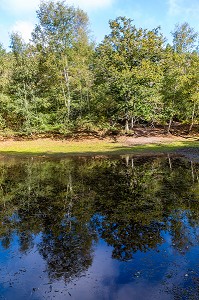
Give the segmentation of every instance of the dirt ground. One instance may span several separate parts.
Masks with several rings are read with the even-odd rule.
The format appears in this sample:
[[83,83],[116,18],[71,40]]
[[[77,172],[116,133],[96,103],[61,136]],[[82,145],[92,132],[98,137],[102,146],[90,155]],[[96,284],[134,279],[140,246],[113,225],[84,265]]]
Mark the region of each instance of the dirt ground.
[[15,144],[21,144],[28,141],[35,141],[39,144],[44,144],[45,142],[49,142],[52,144],[60,145],[64,143],[66,145],[71,143],[86,143],[92,145],[93,143],[97,144],[103,142],[101,141],[110,143],[115,142],[120,144],[123,146],[127,146],[153,144],[157,144],[177,142],[199,141],[199,127],[195,126],[190,134],[187,126],[175,126],[175,130],[173,129],[172,133],[167,133],[165,128],[162,126],[151,128],[153,127],[138,127],[134,128],[134,130],[129,132],[129,134],[123,134],[116,132],[90,132],[82,131],[74,133],[69,135],[51,134],[41,134],[25,136],[16,136],[10,137],[0,136],[0,148],[4,146],[11,146]]
[[136,137],[132,136],[122,136],[118,138],[117,139],[118,142],[122,144],[127,146],[140,145],[151,144],[168,143],[173,142],[184,141],[193,140],[193,137],[188,137],[190,138],[179,136],[175,136],[171,135],[167,136],[163,136],[159,135],[160,136],[140,136]]
[[36,141],[39,143],[46,141],[55,141],[53,142],[59,144],[64,142],[65,144],[73,142],[82,143],[101,143],[102,141],[106,142],[116,142],[121,144],[124,146],[142,145],[149,144],[170,143],[170,142],[187,141],[199,140],[199,138],[191,136],[188,137],[168,135],[146,136],[136,136],[122,135],[114,136],[110,135],[110,136],[103,137],[89,136],[82,136],[65,138],[61,137],[60,138],[44,137],[36,137],[25,139],[27,138],[18,138],[14,137],[6,138],[2,138],[0,141],[0,146],[11,145],[15,143],[22,143],[28,140],[31,141]]
[[133,134],[129,135],[125,135],[121,137],[118,137],[118,141],[124,143],[124,145],[137,145],[159,143],[175,142],[180,141],[199,140],[199,127],[197,126],[194,127],[191,133],[189,133],[189,129],[188,126],[176,125],[174,129],[168,135],[167,130],[167,129],[162,126],[156,127],[155,128],[149,127],[138,127],[134,129]]

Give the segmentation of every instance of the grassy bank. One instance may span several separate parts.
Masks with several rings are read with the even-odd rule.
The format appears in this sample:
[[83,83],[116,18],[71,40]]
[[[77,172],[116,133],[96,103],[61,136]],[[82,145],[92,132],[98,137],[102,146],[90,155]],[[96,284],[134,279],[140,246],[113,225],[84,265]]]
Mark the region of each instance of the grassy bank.
[[10,140],[11,141],[0,142],[0,154],[21,155],[90,155],[105,154],[110,155],[117,154],[140,153],[145,153],[149,152],[160,153],[174,152],[180,149],[187,149],[192,148],[197,149],[199,144],[197,140],[187,141],[164,142],[160,142],[151,144],[149,139],[149,143],[142,145],[125,145],[120,142],[116,142],[109,140],[85,140],[75,141],[59,140],[45,139],[16,141]]

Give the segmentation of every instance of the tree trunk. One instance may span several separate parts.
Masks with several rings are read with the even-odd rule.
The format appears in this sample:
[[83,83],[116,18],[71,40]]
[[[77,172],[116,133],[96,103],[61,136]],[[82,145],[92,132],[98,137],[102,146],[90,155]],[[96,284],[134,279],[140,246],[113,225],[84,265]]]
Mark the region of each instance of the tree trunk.
[[25,82],[23,82],[24,94],[24,104],[26,111],[26,125],[27,123],[26,127],[27,125],[29,130],[31,126],[30,125],[29,111],[27,97],[27,91]]
[[83,96],[82,87],[80,84],[80,120],[82,117],[82,110]]
[[126,118],[125,123],[125,133],[128,133],[129,131],[129,125],[128,118]]
[[194,124],[194,120],[195,112],[196,103],[194,103],[193,110],[192,111],[192,115],[191,124],[189,128],[189,133],[191,131]]
[[90,113],[90,105],[89,92],[88,87],[87,89],[86,96],[88,108],[88,112]]
[[134,125],[134,117],[132,115],[131,120],[131,128],[133,131]]
[[[63,82],[61,77],[61,83],[62,91],[64,99],[64,103],[66,108],[68,107],[67,104],[67,99],[64,87]],[[62,76],[62,71],[61,74]]]
[[128,103],[128,99],[126,95],[125,97],[125,133],[128,133],[129,131],[129,114]]
[[173,119],[173,115],[172,117],[171,115],[168,127],[167,133],[170,133],[170,131]]
[[68,121],[70,117],[71,103],[71,99],[70,84],[69,71],[68,60],[67,55],[63,57],[63,70],[65,82],[67,90],[67,103],[68,117]]
[[68,96],[67,103],[68,115],[68,119],[70,118],[70,114],[71,102],[70,87],[69,76],[68,67],[66,68],[64,68],[64,76],[67,88]]

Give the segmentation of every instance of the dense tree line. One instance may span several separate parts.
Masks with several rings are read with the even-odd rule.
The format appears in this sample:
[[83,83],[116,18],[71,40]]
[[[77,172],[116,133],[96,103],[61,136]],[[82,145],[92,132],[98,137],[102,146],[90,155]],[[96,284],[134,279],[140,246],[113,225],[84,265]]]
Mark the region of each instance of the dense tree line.
[[198,124],[199,116],[199,69],[198,34],[186,23],[174,27],[172,45],[168,44],[162,34],[159,27],[151,30],[136,27],[131,20],[124,17],[119,17],[109,22],[110,32],[97,47],[91,40],[89,34],[89,21],[86,13],[81,10],[67,5],[62,1],[41,2],[37,12],[38,23],[32,33],[32,37],[29,43],[25,43],[19,33],[12,33],[10,51],[6,51],[1,44],[0,49],[0,128],[5,131],[30,133],[39,132],[58,132],[63,133],[74,129],[109,128],[124,128],[127,132],[138,123],[157,124],[168,125],[168,131],[170,131],[173,121],[189,124],[191,130],[194,124]]

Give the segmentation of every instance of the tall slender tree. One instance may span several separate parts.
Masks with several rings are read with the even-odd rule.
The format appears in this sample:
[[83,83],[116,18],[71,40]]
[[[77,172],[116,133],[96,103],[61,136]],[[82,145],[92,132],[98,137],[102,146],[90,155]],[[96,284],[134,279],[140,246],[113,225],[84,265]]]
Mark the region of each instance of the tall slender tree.
[[40,55],[40,80],[39,84],[44,97],[48,97],[50,99],[52,109],[58,113],[57,117],[68,122],[70,119],[71,123],[74,116],[74,107],[78,105],[78,114],[81,114],[83,98],[86,99],[89,92],[88,89],[91,79],[91,74],[89,70],[89,60],[92,53],[92,46],[89,40],[88,23],[88,17],[82,10],[66,5],[64,1],[59,1],[55,3],[53,0],[48,2],[42,2],[37,13],[37,15],[39,22],[32,34],[32,40]]

